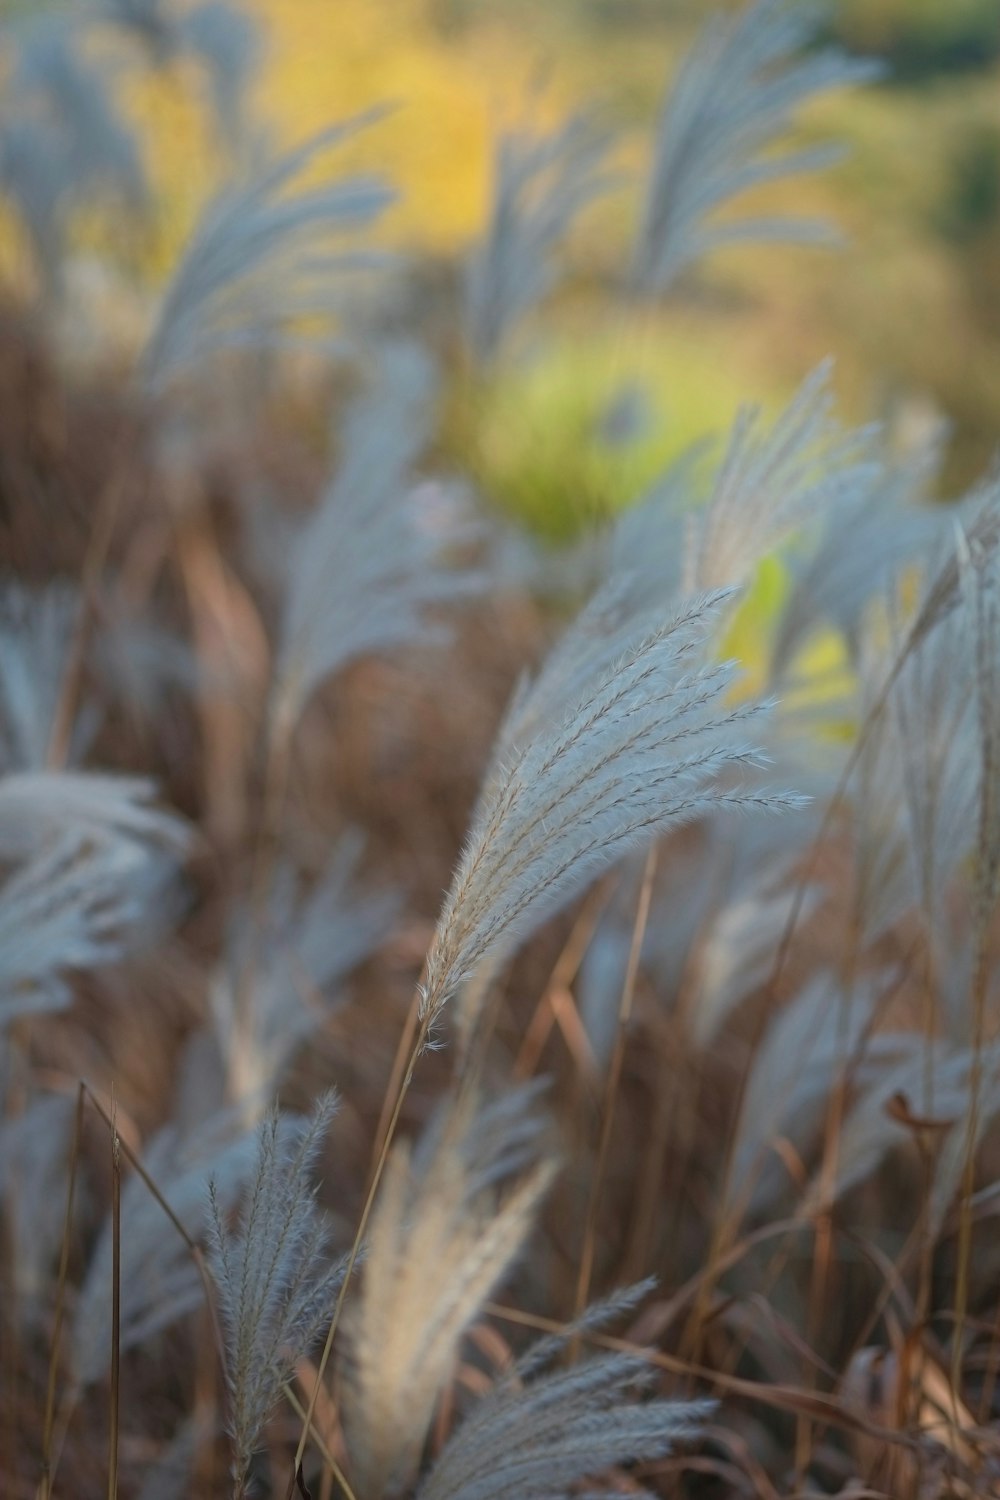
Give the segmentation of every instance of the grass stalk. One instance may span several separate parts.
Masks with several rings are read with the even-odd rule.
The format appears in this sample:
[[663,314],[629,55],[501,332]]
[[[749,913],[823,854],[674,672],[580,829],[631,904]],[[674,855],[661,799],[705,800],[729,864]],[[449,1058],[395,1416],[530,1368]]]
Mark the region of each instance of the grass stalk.
[[90,636],[97,609],[98,593],[128,485],[127,441],[128,437],[126,423],[123,417],[113,444],[109,475],[100,495],[92,529],[82,564],[79,603],[49,735],[46,762],[52,770],[64,766],[68,758]]
[[120,1143],[117,1125],[117,1106],[113,1099],[111,1112],[112,1124],[112,1316],[111,1339],[109,1459],[107,1492],[108,1500],[117,1500],[118,1486],[120,1410],[120,1334],[121,1312],[121,1160]]
[[657,847],[654,843],[647,853],[619,1006],[615,1039],[604,1095],[596,1165],[592,1176],[575,1297],[576,1316],[580,1315],[589,1300],[602,1195],[612,1134],[616,1101],[621,1082],[639,965],[648,919],[657,865]]
[[59,1264],[57,1277],[53,1329],[47,1378],[41,1454],[41,1476],[39,1488],[39,1500],[50,1500],[53,1471],[53,1449],[60,1348],[65,1315],[66,1292],[73,1214],[79,1158],[81,1148],[86,1088],[82,1080],[78,1086],[72,1139],[67,1178],[67,1186]]

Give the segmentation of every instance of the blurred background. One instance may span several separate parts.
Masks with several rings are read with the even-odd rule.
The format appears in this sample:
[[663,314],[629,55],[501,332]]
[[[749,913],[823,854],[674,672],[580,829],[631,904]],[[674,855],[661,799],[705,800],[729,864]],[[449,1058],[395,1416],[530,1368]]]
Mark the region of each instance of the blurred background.
[[[637,181],[664,88],[707,9],[693,0],[381,0],[369,5],[331,5],[330,0],[249,0],[241,9],[260,31],[242,42],[253,122],[267,133],[259,148],[291,144],[332,121],[382,102],[391,108],[347,153],[393,177],[401,196],[385,222],[385,237],[415,267],[411,293],[430,313],[487,216],[496,135],[511,124],[548,124],[576,105],[595,104],[618,135],[619,187],[584,214],[574,242],[574,276],[481,412],[477,448],[486,492],[544,532],[563,534],[591,504],[624,501],[695,437],[720,430],[748,392],[767,404],[783,400],[821,356],[838,357],[837,392],[848,416],[882,417],[905,435],[945,417],[953,429],[942,484],[949,493],[970,482],[993,456],[1000,405],[1000,5],[986,0],[839,0],[828,27],[842,46],[882,58],[886,78],[880,86],[834,93],[805,114],[799,137],[845,141],[843,163],[759,193],[763,209],[826,215],[843,230],[847,248],[831,251],[735,246],[683,281],[636,337],[603,293],[624,252],[637,210]],[[124,104],[141,131],[151,191],[142,217],[76,214],[64,329],[72,347],[90,360],[116,340],[141,339],[142,293],[162,282],[206,197],[227,173],[217,121],[184,58],[163,56],[154,71],[121,71]],[[600,414],[631,380],[643,389],[650,441],[631,445],[627,465],[601,451]],[[24,274],[15,220],[9,218],[2,242],[9,276]],[[41,0],[6,0],[9,23],[40,15]],[[111,9],[153,13],[156,6],[116,6]]]
[[[694,437],[723,428],[741,398],[781,401],[822,355],[836,355],[838,393],[846,415],[887,418],[906,432],[945,416],[953,430],[942,481],[949,493],[970,482],[992,456],[1000,411],[1000,10],[993,0],[838,0],[828,25],[837,42],[885,62],[883,83],[827,96],[803,115],[799,143],[836,138],[848,147],[842,165],[777,184],[760,198],[764,209],[826,215],[845,232],[847,252],[739,245],[696,268],[636,337],[623,337],[619,312],[604,293],[634,230],[639,181],[663,89],[708,8],[691,0],[383,0],[370,4],[332,4],[327,0],[247,0],[245,36],[218,45],[248,83],[248,117],[265,138],[238,141],[238,151],[288,145],[329,123],[382,101],[392,108],[347,154],[388,174],[402,194],[384,226],[384,239],[414,264],[413,294],[430,311],[448,292],[457,259],[481,230],[490,202],[494,141],[504,127],[549,124],[582,103],[596,104],[619,137],[620,186],[585,213],[576,233],[571,277],[479,414],[478,457],[490,496],[548,534],[572,529],[581,507],[624,501]],[[73,215],[62,334],[80,358],[105,358],[116,341],[140,340],[147,292],[163,280],[202,204],[226,174],[223,140],[196,65],[155,38],[156,6],[128,0],[108,9],[132,17],[156,67],[137,69],[119,57],[121,104],[139,127],[147,181],[142,212],[102,212],[91,194]],[[610,462],[595,432],[610,396],[633,380],[643,385],[653,437]],[[27,276],[16,215],[3,231],[4,269],[16,281]],[[42,12],[44,0],[6,0],[11,31]],[[57,25],[69,25],[70,13],[51,8]]]

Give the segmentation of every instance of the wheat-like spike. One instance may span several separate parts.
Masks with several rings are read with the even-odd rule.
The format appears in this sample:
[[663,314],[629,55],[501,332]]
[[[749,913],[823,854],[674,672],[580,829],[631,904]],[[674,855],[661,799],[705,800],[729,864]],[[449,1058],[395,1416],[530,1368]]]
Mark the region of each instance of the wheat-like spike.
[[[348,1315],[349,1361],[344,1410],[354,1489],[364,1500],[401,1490],[414,1475],[436,1403],[451,1373],[461,1335],[521,1249],[552,1176],[552,1163],[525,1165],[537,1152],[538,1122],[530,1107],[537,1091],[531,1087],[485,1109],[471,1093],[458,1100],[412,1160],[408,1149],[399,1145],[389,1159],[371,1224],[362,1293]],[[514,1171],[521,1174],[503,1194],[499,1183]]]
[[336,1107],[335,1095],[328,1094],[319,1101],[309,1121],[294,1123],[272,1110],[257,1130],[253,1172],[248,1196],[235,1231],[227,1225],[227,1205],[221,1184],[214,1178],[210,1187],[209,1264],[217,1289],[226,1345],[226,1376],[229,1395],[229,1429],[233,1445],[233,1472],[237,1496],[247,1492],[251,1464],[264,1426],[297,1359],[307,1354],[322,1324],[327,1320],[343,1276],[343,1266],[328,1257],[329,1227],[316,1203],[312,1174]]
[[666,470],[640,504],[618,520],[611,537],[607,578],[564,643],[555,651],[545,669],[551,690],[568,697],[576,674],[595,670],[599,652],[609,663],[626,642],[622,632],[635,632],[644,614],[651,629],[663,619],[664,602],[700,592],[742,587],[762,558],[824,518],[835,522],[855,496],[868,494],[880,471],[874,448],[875,428],[843,429],[833,416],[832,361],[824,361],[804,380],[794,396],[772,422],[765,423],[758,408],[746,406],[736,415],[722,455],[710,473],[705,503],[694,508],[692,501],[704,488],[698,472],[704,468],[706,445],[697,444]]
[[621,1322],[638,1308],[644,1299],[654,1291],[657,1285],[657,1277],[651,1276],[620,1288],[589,1304],[574,1319],[559,1330],[536,1339],[519,1357],[505,1379],[505,1384],[524,1385],[545,1370],[553,1367],[567,1351],[589,1335],[603,1333],[610,1325]]
[[663,291],[687,265],[724,245],[747,240],[830,241],[831,231],[823,221],[784,217],[717,218],[717,210],[749,189],[780,178],[824,168],[840,158],[839,147],[824,145],[777,154],[770,148],[789,130],[798,107],[823,91],[874,79],[882,71],[875,62],[854,59],[831,47],[805,52],[818,33],[827,7],[808,0],[758,0],[736,16],[714,16],[704,28],[667,95],[656,134],[654,154],[632,266],[633,285],[646,296]]

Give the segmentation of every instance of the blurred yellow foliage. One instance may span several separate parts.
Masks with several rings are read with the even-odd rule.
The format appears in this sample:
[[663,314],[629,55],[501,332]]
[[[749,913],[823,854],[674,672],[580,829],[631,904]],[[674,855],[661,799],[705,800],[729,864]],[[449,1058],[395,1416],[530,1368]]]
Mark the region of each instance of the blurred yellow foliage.
[[418,0],[372,0],[366,4],[339,4],[329,0],[254,0],[269,43],[256,101],[265,117],[274,121],[282,137],[291,141],[380,101],[397,106],[378,129],[377,160],[386,164],[402,188],[403,199],[391,222],[394,237],[410,246],[434,250],[452,249],[481,223],[487,192],[487,166],[492,132],[487,98],[478,80],[427,23]]

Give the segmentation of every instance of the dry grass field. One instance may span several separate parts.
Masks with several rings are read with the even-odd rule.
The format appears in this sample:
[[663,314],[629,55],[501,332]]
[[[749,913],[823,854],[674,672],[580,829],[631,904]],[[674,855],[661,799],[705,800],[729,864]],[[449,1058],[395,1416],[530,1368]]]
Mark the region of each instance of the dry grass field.
[[698,4],[528,5],[94,0],[71,9],[7,6],[0,127],[0,1267],[0,1494],[14,1499],[543,1500],[574,1496],[912,1500],[1000,1493],[1000,1070],[996,914],[1000,888],[1000,506],[992,162],[997,52],[988,6],[866,8],[768,0],[710,15]]

